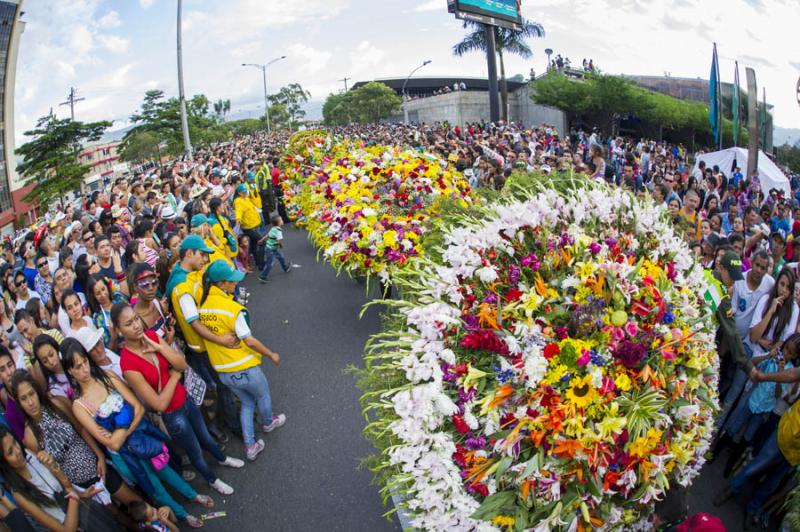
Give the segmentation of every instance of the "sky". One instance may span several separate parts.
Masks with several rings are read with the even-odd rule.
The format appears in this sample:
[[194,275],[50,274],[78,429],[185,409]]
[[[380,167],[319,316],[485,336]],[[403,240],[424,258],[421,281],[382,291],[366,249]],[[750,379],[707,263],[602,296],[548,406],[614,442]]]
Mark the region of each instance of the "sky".
[[[419,76],[486,77],[486,59],[479,53],[457,58],[450,49],[466,32],[446,9],[446,0],[185,0],[183,4],[184,77],[187,96],[203,93],[211,100],[231,99],[233,113],[258,116],[263,112],[263,83],[259,70],[242,67],[241,63],[264,63],[283,55],[288,57],[268,68],[268,92],[295,81],[311,92],[315,104],[309,105],[309,118],[319,118],[319,107],[329,93],[343,90],[345,76],[349,83],[384,77],[404,77],[426,59],[433,62],[418,72]],[[547,47],[579,64],[588,57],[606,73],[708,78],[713,42],[717,42],[722,81],[733,81],[735,59],[739,61],[741,84],[745,83],[744,66],[755,68],[760,92],[766,86],[768,102],[775,105],[775,125],[785,127],[800,127],[800,111],[796,91],[800,62],[793,45],[796,21],[800,19],[800,2],[793,0],[523,0],[523,16],[544,25],[545,37],[529,40],[533,58],[506,57],[507,76],[545,71]],[[176,42],[176,0],[26,0],[23,6],[26,29],[22,36],[17,68],[15,122],[17,145],[24,141],[23,132],[35,126],[36,119],[52,110],[60,117],[69,117],[69,106],[61,106],[73,86],[84,99],[75,105],[77,121],[114,120],[113,130],[128,126],[128,117],[137,109],[146,90],[158,87],[169,96],[177,95]]]

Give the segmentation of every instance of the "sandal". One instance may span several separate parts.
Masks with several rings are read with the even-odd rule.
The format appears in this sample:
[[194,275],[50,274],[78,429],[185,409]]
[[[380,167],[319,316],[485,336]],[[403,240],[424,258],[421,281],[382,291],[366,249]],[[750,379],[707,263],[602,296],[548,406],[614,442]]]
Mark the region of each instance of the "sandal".
[[190,528],[200,528],[204,526],[203,520],[192,515],[188,515],[184,518],[187,524]]
[[214,507],[214,502],[211,497],[206,495],[199,494],[195,497],[194,501],[209,509]]

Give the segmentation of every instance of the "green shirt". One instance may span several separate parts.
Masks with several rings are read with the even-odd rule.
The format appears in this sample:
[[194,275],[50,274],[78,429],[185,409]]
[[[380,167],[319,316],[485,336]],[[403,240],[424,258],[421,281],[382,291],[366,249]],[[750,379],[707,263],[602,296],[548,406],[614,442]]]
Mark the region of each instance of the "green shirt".
[[268,234],[268,238],[266,242],[266,248],[272,251],[277,250],[281,241],[283,240],[282,232],[281,228],[277,226],[273,226],[270,230]]

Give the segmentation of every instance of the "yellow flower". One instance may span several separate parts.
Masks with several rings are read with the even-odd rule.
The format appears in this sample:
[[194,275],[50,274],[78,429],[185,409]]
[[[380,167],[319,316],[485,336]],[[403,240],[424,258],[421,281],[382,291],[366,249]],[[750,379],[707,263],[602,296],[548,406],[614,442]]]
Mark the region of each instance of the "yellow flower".
[[592,403],[598,395],[592,384],[592,379],[591,375],[585,375],[584,377],[572,380],[570,387],[565,394],[568,401],[580,408],[583,408]]
[[388,230],[383,235],[383,242],[385,246],[389,247],[393,247],[397,245],[397,232],[393,230]]
[[594,274],[595,268],[595,264],[588,262],[586,263],[579,263],[580,267],[578,270],[578,275],[581,279],[585,279],[589,277]]
[[643,457],[650,453],[659,443],[663,432],[654,428],[650,428],[645,436],[639,437],[630,444],[629,449],[630,454]]
[[503,527],[512,528],[515,523],[515,518],[511,516],[503,515],[497,515],[492,519],[492,523],[498,526]]
[[616,387],[623,391],[629,391],[632,385],[630,378],[624,372],[616,377],[615,382]]
[[477,369],[470,365],[467,375],[463,381],[462,386],[463,384],[464,389],[469,389],[473,383],[477,382],[484,377],[488,375],[486,372]]

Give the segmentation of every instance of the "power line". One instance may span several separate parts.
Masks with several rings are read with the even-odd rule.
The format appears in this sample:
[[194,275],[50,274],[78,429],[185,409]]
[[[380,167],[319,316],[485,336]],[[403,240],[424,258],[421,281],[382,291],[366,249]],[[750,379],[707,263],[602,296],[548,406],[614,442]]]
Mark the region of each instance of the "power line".
[[71,114],[71,118],[74,122],[75,118],[74,107],[76,102],[83,101],[86,99],[82,97],[77,97],[77,89],[71,86],[69,94],[66,101],[59,104],[60,106],[67,105],[71,106],[70,107]]

